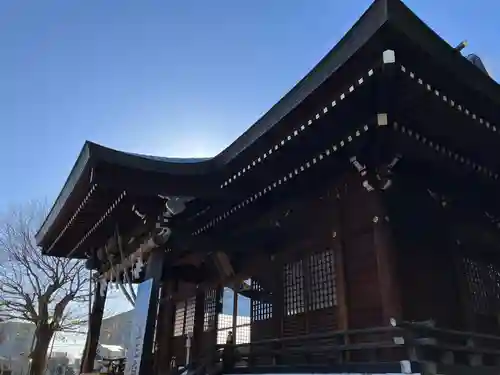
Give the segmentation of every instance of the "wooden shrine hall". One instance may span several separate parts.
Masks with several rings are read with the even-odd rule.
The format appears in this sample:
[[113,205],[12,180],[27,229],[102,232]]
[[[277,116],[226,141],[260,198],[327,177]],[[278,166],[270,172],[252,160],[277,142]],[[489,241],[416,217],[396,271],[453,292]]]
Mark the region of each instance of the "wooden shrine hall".
[[[125,370],[126,375],[167,374],[311,373],[346,374],[499,374],[500,365],[500,85],[489,76],[477,55],[465,56],[462,45],[451,47],[398,0],[376,0],[342,39],[309,74],[231,145],[211,159],[172,159],[127,153],[86,142],[61,192],[36,237],[43,254],[85,260],[95,276],[95,291],[82,371],[92,372],[108,283],[116,283],[136,308]],[[226,286],[251,299],[250,343],[236,345],[233,336],[223,346],[216,343],[222,289]],[[129,285],[138,284],[137,295]]]

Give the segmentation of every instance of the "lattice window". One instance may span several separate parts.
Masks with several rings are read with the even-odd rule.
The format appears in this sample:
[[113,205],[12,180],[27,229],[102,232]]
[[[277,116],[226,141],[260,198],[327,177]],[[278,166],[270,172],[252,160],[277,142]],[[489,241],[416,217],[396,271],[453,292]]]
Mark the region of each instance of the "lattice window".
[[[272,305],[271,303],[256,299],[251,299],[252,317],[252,321],[260,321],[270,319],[272,318]],[[252,279],[251,284],[252,290],[260,291],[264,292],[264,289],[257,280]]]
[[[251,327],[249,323],[245,325],[239,326],[236,329],[236,344],[241,344],[248,343],[252,340],[250,340]],[[221,345],[222,344],[226,344],[227,338],[229,331],[232,331],[232,328],[227,328],[225,329],[218,330],[217,335],[217,344]]]
[[236,327],[236,344],[240,344],[249,343],[251,338],[251,327],[248,323],[248,325],[244,325]]
[[310,288],[309,293],[308,310],[317,310],[332,307],[337,304],[336,297],[336,290],[335,271],[334,254],[333,250],[327,250],[323,252],[312,254],[309,259],[309,269],[310,281],[309,286]]
[[228,314],[219,314],[218,317],[218,325],[217,327],[220,331],[220,329],[231,328],[233,324],[233,316]]
[[210,289],[205,292],[204,320],[204,331],[208,331],[210,329],[215,329],[216,318],[217,312],[217,289]]
[[469,289],[469,293],[472,303],[474,311],[479,314],[490,315],[494,315],[498,314],[497,307],[500,301],[500,270],[492,264],[481,262],[468,258],[464,258],[463,261],[467,282]]
[[175,308],[174,329],[174,336],[180,336],[184,334],[185,315],[186,311],[186,305],[185,301],[181,301],[176,304]]
[[283,277],[284,285],[284,301],[285,315],[290,316],[305,312],[304,289],[303,261],[301,260],[296,262],[287,264],[284,267],[284,273]]
[[498,301],[500,301],[500,269],[492,264],[488,264],[488,271],[490,278],[492,282],[493,293],[492,294],[496,301],[496,305],[498,305]]
[[184,333],[186,334],[193,333],[194,327],[195,312],[196,302],[196,297],[192,297],[186,300],[186,309],[185,328]]

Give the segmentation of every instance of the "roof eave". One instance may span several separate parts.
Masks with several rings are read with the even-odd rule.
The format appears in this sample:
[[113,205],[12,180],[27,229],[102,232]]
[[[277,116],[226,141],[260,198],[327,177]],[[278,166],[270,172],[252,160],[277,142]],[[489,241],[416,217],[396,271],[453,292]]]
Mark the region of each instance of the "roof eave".
[[35,238],[37,245],[43,247],[44,243],[48,234],[53,226],[57,218],[60,214],[68,199],[71,195],[75,187],[82,177],[91,159],[91,142],[86,142],[83,147],[68,177],[50,211],[37,233],[36,233]]
[[214,158],[221,164],[226,164],[248,148],[252,144],[298,106],[312,93],[317,89],[334,73],[342,66],[365,45],[389,19],[388,5],[392,0],[378,0],[373,3],[334,47],[323,58],[318,64],[253,125],[225,149]]
[[426,51],[440,65],[444,67],[458,77],[471,89],[486,96],[497,105],[500,105],[500,85],[490,76],[484,73],[470,62],[467,58],[457,51],[422,20],[400,0],[383,0],[386,5],[388,23],[399,32],[406,36],[422,49]]

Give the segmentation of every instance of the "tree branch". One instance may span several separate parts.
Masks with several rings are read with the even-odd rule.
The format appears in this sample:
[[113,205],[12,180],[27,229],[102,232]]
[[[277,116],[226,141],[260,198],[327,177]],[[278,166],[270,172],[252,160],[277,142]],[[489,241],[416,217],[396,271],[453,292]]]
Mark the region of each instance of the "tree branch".
[[38,329],[54,330],[77,328],[87,319],[79,317],[86,315],[86,306],[77,306],[88,301],[89,293],[88,287],[90,276],[83,263],[69,259],[43,256],[35,244],[34,235],[47,211],[39,204],[33,203],[9,212],[0,218],[0,320],[21,319],[35,324]]

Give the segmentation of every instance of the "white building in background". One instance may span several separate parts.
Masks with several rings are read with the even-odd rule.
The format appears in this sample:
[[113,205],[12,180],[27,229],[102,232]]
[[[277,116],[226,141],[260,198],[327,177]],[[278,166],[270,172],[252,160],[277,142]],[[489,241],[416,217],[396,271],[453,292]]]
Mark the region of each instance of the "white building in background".
[[101,358],[123,358],[125,355],[125,348],[119,345],[113,345],[101,344],[101,342],[98,346],[97,351],[97,355]]
[[20,375],[27,374],[29,363],[28,357],[33,341],[35,330],[34,324],[30,323],[8,321],[10,322],[0,322],[0,361],[3,369],[8,369],[12,370],[12,375]]
[[99,340],[99,344],[105,345],[121,346],[125,351],[128,347],[132,325],[133,314],[133,310],[124,312],[105,319],[102,322]]

